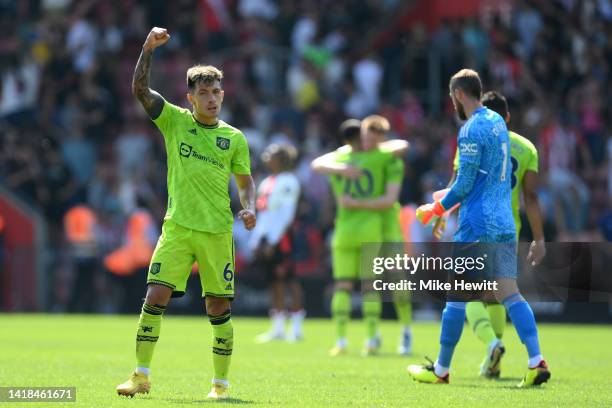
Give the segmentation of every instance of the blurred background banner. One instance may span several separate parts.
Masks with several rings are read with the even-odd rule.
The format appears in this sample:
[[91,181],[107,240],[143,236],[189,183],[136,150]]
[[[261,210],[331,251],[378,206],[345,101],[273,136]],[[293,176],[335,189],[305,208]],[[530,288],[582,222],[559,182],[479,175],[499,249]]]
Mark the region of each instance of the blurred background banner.
[[0,185],[0,282],[2,305],[2,309],[9,311],[28,311],[43,310],[47,294],[46,288],[48,283],[45,267],[45,259],[47,244],[47,238],[46,223],[37,210]]
[[[485,90],[500,90],[508,99],[511,115],[510,128],[531,140],[538,149],[540,164],[538,195],[544,216],[546,241],[612,241],[612,2],[608,0],[472,0],[466,1],[402,0],[215,0],[140,1],[0,0],[0,163],[0,311],[138,313],[143,295],[148,257],[157,240],[166,206],[166,171],[164,141],[131,93],[131,77],[144,40],[153,25],[167,28],[172,37],[167,46],[156,50],[152,65],[151,85],[171,102],[187,108],[185,70],[195,63],[215,64],[223,68],[225,97],[221,118],[244,131],[251,147],[252,169],[256,184],[267,175],[259,154],[273,141],[295,145],[300,155],[295,172],[303,187],[292,231],[296,273],[304,284],[306,309],[313,315],[326,315],[331,291],[330,243],[335,207],[325,178],[312,173],[309,164],[314,157],[338,147],[337,128],[344,119],[378,113],[390,119],[392,136],[410,141],[400,201],[406,209],[430,200],[432,192],[445,187],[451,174],[458,126],[448,94],[448,78],[463,66],[480,71]],[[237,313],[265,314],[269,303],[262,271],[257,269],[247,248],[249,233],[236,222]],[[179,313],[198,313],[202,302],[194,281],[188,293],[172,307]],[[431,231],[405,219],[412,241],[432,241]],[[549,307],[541,312],[564,317],[564,309]],[[527,221],[523,220],[522,241],[531,239]],[[236,189],[232,186],[233,210],[239,207]]]

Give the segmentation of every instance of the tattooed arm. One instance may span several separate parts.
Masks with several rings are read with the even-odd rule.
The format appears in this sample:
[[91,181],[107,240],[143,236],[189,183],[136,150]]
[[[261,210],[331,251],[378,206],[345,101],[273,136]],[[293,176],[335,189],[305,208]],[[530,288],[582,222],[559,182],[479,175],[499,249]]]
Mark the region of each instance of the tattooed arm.
[[166,29],[154,27],[148,35],[144,44],[134,72],[132,86],[132,92],[141,103],[147,113],[152,119],[156,119],[162,112],[164,101],[160,94],[149,88],[150,70],[151,61],[154,49],[166,43],[170,37]]
[[256,190],[255,185],[251,175],[234,174],[239,193],[241,203],[243,208],[237,215],[243,222],[246,229],[251,230],[256,226],[255,204]]

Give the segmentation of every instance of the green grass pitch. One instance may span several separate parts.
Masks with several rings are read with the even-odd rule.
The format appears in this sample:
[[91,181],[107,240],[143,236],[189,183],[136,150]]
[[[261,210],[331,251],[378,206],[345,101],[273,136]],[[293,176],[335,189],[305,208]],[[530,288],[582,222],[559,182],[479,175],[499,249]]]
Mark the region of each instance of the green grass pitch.
[[540,324],[540,332],[543,350],[552,372],[551,381],[540,388],[524,390],[514,388],[524,373],[526,354],[512,327],[508,327],[504,339],[507,350],[502,367],[502,379],[498,381],[481,380],[476,375],[484,350],[467,326],[455,353],[450,386],[415,384],[404,371],[407,364],[421,362],[424,355],[437,356],[439,323],[415,323],[414,328],[414,356],[400,357],[395,354],[399,330],[398,323],[387,321],[382,324],[383,348],[381,356],[364,358],[359,355],[365,329],[359,320],[354,320],[349,327],[349,355],[331,359],[327,354],[334,341],[334,327],[329,320],[307,320],[305,326],[306,341],[296,344],[277,342],[261,345],[254,344],[254,337],[269,327],[266,319],[234,318],[235,345],[231,371],[232,399],[229,403],[210,402],[205,399],[212,373],[210,348],[211,328],[205,317],[165,316],[153,364],[152,391],[147,395],[139,395],[132,399],[117,396],[114,387],[125,380],[134,366],[134,340],[137,317],[37,315],[0,315],[0,386],[77,386],[77,403],[17,403],[9,406],[58,407],[158,407],[201,406],[206,404],[293,407],[357,407],[447,407],[480,406],[492,408],[533,406],[538,407],[566,406],[571,407],[612,406],[612,328],[608,326]]

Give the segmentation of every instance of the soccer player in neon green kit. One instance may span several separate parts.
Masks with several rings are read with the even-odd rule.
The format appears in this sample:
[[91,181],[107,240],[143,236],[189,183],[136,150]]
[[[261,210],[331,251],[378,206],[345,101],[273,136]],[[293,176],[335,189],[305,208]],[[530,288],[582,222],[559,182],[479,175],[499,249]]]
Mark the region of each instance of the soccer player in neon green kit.
[[193,66],[187,72],[187,97],[193,108],[192,112],[167,102],[158,92],[149,88],[150,67],[153,51],[171,38],[166,29],[154,27],[146,38],[134,74],[132,88],[133,92],[164,137],[167,154],[168,176],[168,204],[161,235],[151,260],[147,281],[147,291],[139,321],[136,339],[136,370],[126,382],[117,386],[117,394],[131,396],[137,393],[148,393],[150,389],[150,366],[155,346],[160,334],[161,318],[171,297],[183,296],[193,262],[198,261],[206,312],[212,325],[213,337],[212,345],[214,373],[209,399],[224,399],[229,397],[228,373],[233,346],[233,327],[231,318],[230,303],[234,296],[234,248],[232,234],[233,216],[231,211],[228,187],[230,176],[234,173],[243,209],[237,214],[249,231],[256,225],[255,208],[255,188],[250,172],[250,162],[248,146],[245,136],[237,129],[218,119],[224,93],[221,87],[222,72],[213,66]]
[[[404,243],[404,238],[400,223],[400,210],[399,195],[404,173],[404,164],[401,158],[396,157],[393,166],[393,172],[385,175],[395,182],[388,184],[384,196],[372,199],[355,199],[345,195],[340,203],[347,208],[380,211],[382,218],[382,243]],[[392,152],[397,156],[406,153],[408,142],[398,140],[387,142],[386,137],[391,128],[387,119],[379,115],[371,115],[363,119],[361,126],[362,147],[364,151],[379,149],[383,151]],[[401,355],[410,355],[412,348],[412,335],[411,331],[412,311],[410,292],[406,291],[393,291],[393,302],[397,317],[402,326],[402,330],[397,352]]]
[[[360,258],[361,244],[365,242],[382,242],[383,221],[382,212],[369,209],[348,208],[345,204],[348,197],[363,199],[384,200],[387,195],[391,195],[389,208],[397,198],[400,183],[392,177],[399,174],[400,180],[402,173],[397,171],[397,162],[392,152],[387,152],[372,148],[365,152],[361,145],[361,126],[358,120],[347,120],[342,124],[340,131],[347,145],[331,153],[321,156],[313,161],[312,166],[315,171],[329,175],[332,189],[338,203],[334,237],[332,242],[333,262],[333,274],[335,282],[335,288],[332,300],[332,315],[336,324],[337,338],[336,346],[330,350],[330,356],[345,354],[347,349],[346,328],[351,314],[351,293],[357,280],[362,278],[367,286],[368,277],[360,274]],[[362,312],[366,326],[367,337],[363,355],[375,354],[380,344],[377,334],[382,307],[380,296],[377,292],[365,290],[363,295]],[[371,145],[375,148],[377,141],[373,139]],[[395,196],[386,192],[395,191]]]
[[[538,154],[536,148],[529,140],[514,132],[509,131],[511,161],[512,165],[511,181],[512,195],[512,209],[518,238],[521,226],[521,221],[519,212],[521,191],[533,237],[528,256],[529,263],[534,266],[540,263],[546,253],[543,232],[542,219],[536,192],[538,168]],[[498,303],[485,303],[477,301],[467,303],[466,316],[471,328],[477,336],[488,348],[487,354],[480,367],[480,375],[487,378],[498,378],[500,375],[501,359],[506,350],[500,345],[506,323],[506,314],[505,307]],[[506,99],[500,92],[491,91],[484,94],[481,101],[484,106],[498,113],[509,123],[510,115]],[[459,153],[457,149],[454,161],[454,172],[449,185],[454,182],[459,164]],[[439,225],[442,217],[434,227],[434,233],[439,236],[443,227]]]

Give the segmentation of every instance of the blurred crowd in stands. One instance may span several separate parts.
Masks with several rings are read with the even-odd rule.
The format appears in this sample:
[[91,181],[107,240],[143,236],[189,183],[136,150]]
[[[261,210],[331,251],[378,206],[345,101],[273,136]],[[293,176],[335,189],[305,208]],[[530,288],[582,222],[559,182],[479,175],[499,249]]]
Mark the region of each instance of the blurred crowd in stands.
[[[302,275],[328,273],[326,242],[333,227],[334,206],[325,179],[313,174],[308,166],[313,157],[338,146],[337,127],[344,118],[379,113],[391,119],[393,136],[411,141],[401,198],[402,204],[426,202],[432,192],[447,185],[459,126],[446,93],[449,76],[462,67],[473,67],[481,73],[486,90],[499,90],[508,97],[512,116],[510,127],[533,141],[540,153],[540,198],[546,224],[547,240],[612,240],[612,0],[547,0],[513,1],[511,10],[504,14],[443,21],[431,31],[421,24],[397,25],[394,20],[417,1],[383,0],[212,0],[140,1],[0,0],[0,80],[0,183],[41,210],[47,221],[55,283],[54,304],[60,310],[71,302],[62,282],[74,281],[70,266],[74,251],[61,251],[69,242],[64,228],[66,211],[79,204],[87,207],[95,216],[95,248],[91,255],[99,259],[126,245],[128,220],[138,209],[146,210],[155,224],[146,230],[153,246],[165,211],[165,152],[162,138],[130,93],[131,76],[144,39],[152,26],[168,27],[171,41],[156,52],[152,68],[152,87],[174,103],[186,106],[185,69],[198,62],[218,65],[225,71],[225,101],[221,118],[244,131],[250,144],[255,182],[266,176],[259,155],[271,141],[294,143],[301,155],[295,171],[304,185],[296,225],[296,260],[300,261]],[[248,263],[248,254],[241,250],[247,232],[236,226],[237,246],[244,266]],[[107,279],[95,277],[89,285],[99,292],[115,290]]]

